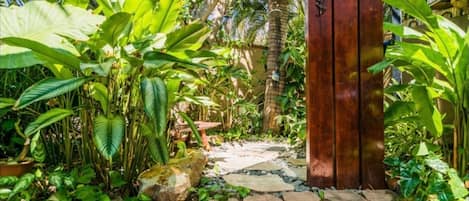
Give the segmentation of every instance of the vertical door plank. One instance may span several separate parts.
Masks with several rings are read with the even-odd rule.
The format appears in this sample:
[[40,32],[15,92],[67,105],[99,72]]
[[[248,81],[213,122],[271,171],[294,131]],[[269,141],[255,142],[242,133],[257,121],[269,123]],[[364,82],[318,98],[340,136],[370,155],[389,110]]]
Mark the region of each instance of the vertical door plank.
[[361,134],[361,166],[362,184],[363,188],[369,188],[380,189],[385,188],[383,158],[384,160],[384,128],[383,105],[383,84],[382,75],[372,75],[368,73],[367,68],[383,59],[383,42],[382,23],[383,19],[382,2],[374,0],[360,0],[360,56],[361,99],[360,106],[361,116],[360,120]]
[[336,164],[336,185],[338,189],[349,188],[356,188],[360,186],[360,170],[359,141],[360,134],[359,123],[359,98],[360,94],[359,87],[359,78],[358,23],[358,0],[347,0],[345,1],[334,1],[334,45],[335,79],[335,126],[336,146],[335,150]]
[[335,181],[334,174],[334,109],[333,77],[332,30],[332,1],[325,1],[326,9],[324,15],[318,16],[318,11],[314,0],[308,1],[307,24],[307,34],[308,57],[306,69],[307,129],[307,160],[308,164],[307,181],[309,185],[321,187],[328,187],[333,186]]

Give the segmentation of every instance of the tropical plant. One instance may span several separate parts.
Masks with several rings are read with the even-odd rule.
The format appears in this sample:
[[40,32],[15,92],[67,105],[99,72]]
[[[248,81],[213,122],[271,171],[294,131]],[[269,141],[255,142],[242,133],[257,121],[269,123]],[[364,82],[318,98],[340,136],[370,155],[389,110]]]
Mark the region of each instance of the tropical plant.
[[[27,3],[24,7],[7,10],[8,14],[34,24],[34,20],[27,17],[50,13],[45,25],[29,31],[41,33],[32,37],[13,32],[8,35],[1,35],[0,40],[6,50],[0,57],[9,63],[2,63],[2,68],[16,68],[29,67],[34,64],[43,64],[53,72],[55,77],[42,80],[23,92],[15,103],[7,106],[12,110],[26,108],[34,103],[57,97],[65,97],[67,109],[77,110],[80,116],[79,126],[65,123],[64,130],[66,136],[71,138],[70,132],[80,131],[79,154],[85,163],[94,164],[98,177],[104,180],[109,190],[111,177],[109,171],[115,168],[123,169],[123,176],[128,185],[132,184],[137,174],[147,166],[147,147],[153,161],[164,164],[169,161],[168,140],[168,112],[170,107],[185,97],[179,90],[184,82],[186,86],[193,83],[199,72],[207,66],[201,63],[213,56],[201,55],[195,52],[200,49],[209,32],[207,27],[197,22],[186,25],[179,24],[178,19],[182,6],[182,1],[161,0],[157,7],[155,2],[150,0],[143,1],[129,0],[118,3],[104,0],[100,1],[96,12],[101,11],[105,17],[93,15],[79,8],[68,5],[62,6],[40,1]],[[69,26],[62,29],[54,29],[63,23]],[[88,23],[84,23],[85,17],[91,18]],[[79,108],[71,105],[75,102],[79,103]],[[97,23],[100,31],[95,32]],[[69,19],[77,14],[76,19]],[[146,113],[146,118],[139,115]]]
[[[91,200],[102,201],[111,200],[108,194],[103,191],[103,186],[99,185],[95,185],[96,177],[95,171],[89,166],[79,167],[75,167],[69,171],[67,171],[62,167],[59,166],[49,170],[36,169],[33,173],[28,173],[18,178],[13,176],[0,177],[0,184],[1,188],[0,193],[0,199],[5,200],[17,201],[22,200],[28,201],[33,200],[61,200],[65,201],[72,200]],[[121,178],[114,176],[112,182],[113,186],[118,186],[123,184]],[[136,198],[135,200],[147,200],[142,195],[141,199]]]
[[227,200],[231,198],[238,198],[243,199],[247,197],[251,191],[248,188],[240,186],[234,186],[227,184],[220,184],[214,183],[207,178],[201,177],[200,187],[192,189],[190,190],[197,193],[197,201],[206,201],[213,200],[220,201]]
[[460,177],[455,169],[449,168],[448,164],[441,160],[439,155],[435,154],[430,147],[427,147],[426,143],[422,142],[412,150],[412,155],[411,159],[407,161],[403,161],[398,158],[387,158],[385,162],[393,171],[393,175],[399,178],[401,196],[406,200],[414,200],[418,201],[433,200],[438,200],[442,201],[447,200],[464,200],[469,193]]
[[[52,61],[56,60],[63,61],[67,60],[72,63],[78,59],[68,60],[72,54],[77,54],[77,50],[73,46],[65,37],[75,40],[87,40],[87,34],[92,33],[96,28],[96,24],[100,21],[101,17],[92,15],[83,10],[67,6],[63,7],[57,6],[52,6],[48,3],[44,2],[32,2],[23,7],[0,8],[1,12],[0,16],[2,27],[6,27],[0,35],[2,43],[0,47],[2,51],[0,54],[0,69],[16,69],[37,64],[44,64],[57,78],[69,78],[72,76],[70,71],[62,66],[52,62],[43,62],[49,59]],[[25,96],[24,94],[13,104],[8,104],[1,108],[6,111],[10,110],[17,111],[25,107],[38,100],[48,99],[47,95],[42,97],[36,96],[37,94],[32,93]],[[37,44],[32,49],[45,48],[42,54],[34,54],[32,50],[22,47],[14,46],[19,43],[29,46]],[[59,93],[63,93],[63,88],[55,90],[48,94]],[[55,80],[45,79],[42,84],[49,84]],[[50,44],[50,47],[43,47],[42,43]],[[52,56],[57,52],[61,52],[56,57]],[[36,90],[32,87],[24,91],[32,90]],[[29,106],[26,110],[34,111]],[[57,19],[62,19],[63,21],[57,23]],[[68,154],[66,154],[67,159],[72,157]],[[18,21],[25,22],[21,26]],[[81,19],[87,22],[88,23],[81,23]],[[65,144],[66,147],[72,143],[70,143]],[[70,148],[67,153],[71,153]],[[40,57],[45,60],[38,59]],[[40,19],[43,21],[36,21]],[[71,53],[64,53],[66,51]]]
[[[0,151],[1,149],[0,158],[6,158],[19,155],[24,143],[24,138],[17,134],[15,127],[15,122],[19,119],[21,119],[23,124],[20,124],[20,128],[26,126],[25,123],[33,121],[45,108],[42,106],[36,105],[25,110],[14,112],[9,112],[8,106],[8,102],[12,103],[14,100],[4,98],[0,98]],[[31,85],[47,76],[50,73],[40,69],[28,68],[30,69],[4,70],[0,70],[0,97],[19,97],[23,91]]]
[[466,175],[469,158],[469,117],[468,113],[469,89],[468,75],[469,59],[469,34],[447,19],[432,12],[426,1],[385,0],[386,3],[403,11],[421,21],[426,27],[425,31],[420,31],[400,25],[390,24],[385,23],[385,29],[390,30],[404,40],[388,50],[384,61],[370,68],[371,72],[379,72],[386,68],[392,63],[401,70],[411,75],[415,79],[412,83],[394,86],[394,90],[406,89],[411,91],[413,102],[399,102],[392,106],[393,111],[388,111],[401,116],[407,116],[411,114],[417,114],[413,118],[403,118],[401,121],[415,121],[424,127],[426,131],[435,137],[440,138],[444,132],[443,115],[436,104],[436,100],[443,100],[451,104],[454,109],[454,117],[452,141],[452,155],[446,157],[450,159],[453,168],[457,169],[460,175]]

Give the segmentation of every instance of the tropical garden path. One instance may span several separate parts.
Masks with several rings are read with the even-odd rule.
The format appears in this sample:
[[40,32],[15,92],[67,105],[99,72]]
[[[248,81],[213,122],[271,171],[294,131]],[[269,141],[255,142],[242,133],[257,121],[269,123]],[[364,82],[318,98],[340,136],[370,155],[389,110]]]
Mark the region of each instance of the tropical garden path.
[[[246,142],[222,143],[221,146],[214,147],[212,151],[207,153],[209,160],[206,170],[204,171],[204,175],[209,181],[201,185],[224,185],[241,186],[250,189],[249,195],[242,200],[247,201],[317,201],[321,200],[319,196],[321,193],[327,201],[391,201],[396,199],[396,195],[392,191],[384,190],[373,190],[375,191],[352,189],[348,190],[320,189],[313,187],[308,187],[305,182],[306,178],[306,160],[303,158],[297,158],[300,154],[285,143],[273,142]],[[238,201],[241,199],[235,198],[230,198],[229,201]]]

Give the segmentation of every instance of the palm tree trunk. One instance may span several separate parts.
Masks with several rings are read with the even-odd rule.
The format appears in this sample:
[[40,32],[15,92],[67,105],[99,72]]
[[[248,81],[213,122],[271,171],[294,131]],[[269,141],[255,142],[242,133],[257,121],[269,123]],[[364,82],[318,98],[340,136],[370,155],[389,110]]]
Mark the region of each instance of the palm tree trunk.
[[279,133],[280,128],[275,119],[281,113],[281,107],[276,99],[283,91],[285,83],[285,69],[281,68],[280,63],[280,56],[285,45],[285,41],[287,36],[288,10],[288,0],[269,0],[269,27],[267,39],[268,50],[267,59],[267,64],[264,106],[263,115],[263,133],[271,132],[274,133]]

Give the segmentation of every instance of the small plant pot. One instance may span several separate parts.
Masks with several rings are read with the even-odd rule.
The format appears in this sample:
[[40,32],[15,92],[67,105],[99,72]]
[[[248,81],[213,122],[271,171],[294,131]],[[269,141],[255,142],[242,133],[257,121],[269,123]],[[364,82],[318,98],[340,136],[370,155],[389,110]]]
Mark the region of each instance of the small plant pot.
[[26,173],[31,171],[34,164],[34,162],[30,160],[26,161],[18,162],[12,162],[0,161],[0,176],[17,176],[17,177],[21,176]]

